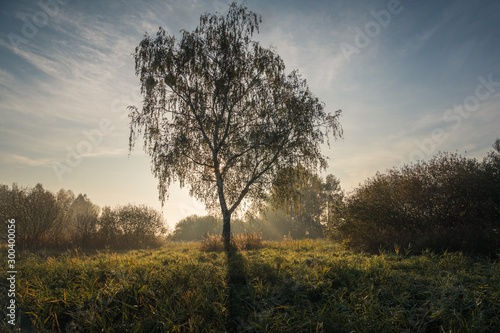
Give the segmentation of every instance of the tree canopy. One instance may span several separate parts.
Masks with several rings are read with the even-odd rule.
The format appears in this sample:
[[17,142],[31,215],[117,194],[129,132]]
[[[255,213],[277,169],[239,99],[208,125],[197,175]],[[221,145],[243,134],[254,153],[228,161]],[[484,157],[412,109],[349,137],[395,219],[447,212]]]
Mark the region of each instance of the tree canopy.
[[271,49],[264,48],[252,38],[254,33],[259,31],[260,16],[233,2],[226,15],[204,13],[201,17],[199,26],[192,32],[182,30],[180,40],[160,28],[154,38],[146,34],[135,51],[135,70],[140,79],[143,102],[142,109],[130,106],[130,150],[134,145],[138,135],[143,134],[145,150],[151,158],[153,175],[158,178],[160,199],[164,201],[172,181],[179,181],[182,186],[189,185],[190,193],[211,208],[219,206],[224,218],[224,235],[228,241],[230,216],[246,198],[255,202],[263,199],[279,170],[285,167],[300,165],[312,170],[326,167],[326,160],[319,148],[332,132],[334,139],[343,136],[339,122],[340,110],[330,114],[325,111],[324,105],[312,92],[296,70],[286,74],[283,60]]

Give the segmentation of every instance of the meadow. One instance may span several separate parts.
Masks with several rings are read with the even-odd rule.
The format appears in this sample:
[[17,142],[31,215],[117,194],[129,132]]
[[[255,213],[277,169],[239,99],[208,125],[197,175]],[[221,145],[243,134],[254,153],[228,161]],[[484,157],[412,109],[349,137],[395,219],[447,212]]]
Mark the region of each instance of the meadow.
[[[235,251],[230,254],[204,251],[200,243],[168,243],[157,249],[116,252],[106,251],[87,253],[73,250],[57,253],[50,252],[20,253],[17,262],[17,313],[15,330],[23,332],[500,332],[500,268],[498,260],[484,257],[471,257],[458,253],[435,254],[429,251],[414,256],[398,251],[373,255],[353,253],[332,242],[324,240],[286,240],[282,242],[265,242],[261,249]],[[5,319],[7,292],[2,292],[0,332],[14,331]],[[1,291],[7,290],[7,273],[1,270]],[[2,254],[2,267],[7,267],[6,257]]]

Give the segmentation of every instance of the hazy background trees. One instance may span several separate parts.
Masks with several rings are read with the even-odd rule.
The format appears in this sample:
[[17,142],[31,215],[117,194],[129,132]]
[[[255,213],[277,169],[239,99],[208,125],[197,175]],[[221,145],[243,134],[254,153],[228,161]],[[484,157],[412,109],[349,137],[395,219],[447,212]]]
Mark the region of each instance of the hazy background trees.
[[[152,246],[161,242],[169,232],[161,213],[147,206],[130,204],[114,207],[106,206],[102,208],[95,204],[84,194],[75,195],[72,191],[62,189],[55,193],[45,190],[40,183],[33,188],[22,188],[15,184],[10,188],[6,185],[0,185],[0,205],[4,231],[1,235],[6,235],[5,222],[12,217],[16,219],[18,245],[23,248],[70,248],[74,247],[89,248],[119,248]],[[301,167],[301,179],[291,183],[292,179],[279,178],[291,187],[284,189],[275,184],[274,189],[284,193],[294,187],[293,201],[286,199],[281,207],[270,195],[264,204],[242,219],[233,219],[232,230],[235,235],[250,232],[261,234],[264,240],[281,240],[285,236],[290,236],[295,239],[322,237],[325,228],[332,216],[331,212],[340,204],[343,193],[340,188],[338,180],[332,175],[328,175],[325,180]],[[209,234],[221,234],[223,223],[221,217],[193,215],[178,222],[172,234],[172,239],[178,241],[198,241]]]
[[69,207],[69,212],[70,218],[65,228],[72,234],[74,239],[78,243],[87,248],[95,240],[98,230],[100,208],[91,202],[89,198],[85,195],[79,194]]
[[[322,237],[329,220],[333,220],[342,205],[343,192],[340,187],[339,182],[333,175],[328,175],[325,180],[303,168],[291,168],[283,172],[274,184],[274,197],[270,195],[265,204],[258,209],[254,214],[248,214],[242,219],[236,219],[232,221],[232,230],[233,234],[247,233],[248,232],[261,234],[264,240],[282,240],[284,236],[289,236],[294,239],[311,238],[318,238]],[[173,239],[179,241],[187,241],[200,240],[208,234],[220,235],[222,228],[222,220],[213,216],[198,216],[194,215],[185,218],[176,225],[173,235]]]
[[[496,140],[492,149],[482,161],[461,156],[455,153],[441,153],[428,161],[422,161],[376,174],[348,195],[343,192],[336,177],[330,174],[323,178],[299,166],[283,169],[275,180],[265,203],[244,217],[233,221],[233,233],[260,233],[264,240],[280,240],[289,235],[294,239],[328,237],[354,249],[371,252],[402,250],[410,249],[414,254],[426,249],[442,252],[446,250],[480,254],[496,254],[500,249],[500,140]],[[0,212],[2,237],[6,236],[6,221],[15,217],[18,246],[25,248],[55,247],[118,248],[150,246],[161,243],[168,231],[161,214],[150,207],[130,204],[112,208],[108,206],[101,208],[83,194],[76,196],[70,190],[61,190],[55,193],[45,190],[40,183],[33,188],[0,184]],[[198,241],[209,234],[221,234],[222,221],[220,217],[194,215],[185,218],[176,225],[171,238],[178,241]]]
[[11,186],[0,184],[0,213],[2,233],[3,238],[7,235],[6,224],[9,219],[16,219],[16,243],[21,249],[52,248],[70,248],[74,247],[89,248],[98,248],[111,247],[115,248],[142,247],[158,245],[168,231],[165,222],[161,213],[144,205],[125,205],[114,208],[106,207],[102,210],[84,194],[80,194],[75,198],[74,192],[61,189],[56,193],[46,190],[39,184],[32,188],[19,186],[15,184]]
[[16,219],[16,237],[17,243],[29,247],[36,246],[40,244],[53,228],[61,223],[64,217],[63,208],[63,201],[55,196],[50,191],[46,191],[41,184],[37,184],[34,188],[26,188],[20,187],[16,184],[13,184],[12,189],[5,185],[1,185],[1,200],[0,200],[2,219],[2,226],[4,230],[8,219]]
[[270,195],[269,202],[269,206],[265,214],[267,220],[272,220],[274,225],[282,225],[282,229],[288,230],[289,235],[295,238],[317,238],[322,236],[329,219],[333,219],[341,207],[344,194],[340,186],[339,180],[333,175],[328,175],[324,180],[317,175],[299,165],[299,166],[282,169],[274,181]]
[[221,226],[220,220],[215,217],[211,216],[201,216],[193,215],[185,218],[178,222],[175,227],[173,235],[173,239],[177,241],[190,241],[201,240],[205,236],[209,234],[220,234],[219,226]]

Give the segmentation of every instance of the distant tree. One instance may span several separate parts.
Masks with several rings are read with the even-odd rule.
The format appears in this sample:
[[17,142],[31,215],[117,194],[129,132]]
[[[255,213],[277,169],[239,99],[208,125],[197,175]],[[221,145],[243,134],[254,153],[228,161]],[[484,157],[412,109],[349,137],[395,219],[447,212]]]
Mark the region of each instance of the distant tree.
[[310,170],[326,166],[326,161],[320,151],[320,145],[331,131],[335,139],[343,135],[339,122],[340,110],[331,115],[325,113],[324,106],[312,93],[296,70],[286,75],[283,61],[274,51],[261,47],[258,42],[252,40],[253,33],[259,29],[260,16],[233,2],[226,16],[207,14],[201,16],[199,25],[193,32],[183,31],[179,41],[160,28],[155,38],[146,35],[135,51],[136,74],[140,77],[142,93],[144,97],[142,111],[134,106],[129,107],[131,113],[130,150],[134,145],[137,134],[144,134],[144,148],[152,159],[152,170],[159,183],[160,199],[165,199],[169,185],[174,181],[189,185],[191,194],[211,208],[219,206],[223,219],[223,232],[225,247],[229,248],[232,215],[244,199],[261,202],[279,170],[285,167],[301,165]]
[[44,236],[46,236],[54,225],[56,225],[61,216],[62,209],[57,203],[56,198],[52,192],[45,190],[41,184],[37,184],[34,188],[23,190],[13,189],[14,194],[20,202],[16,204],[19,207],[22,218],[15,221],[18,228],[18,239],[19,243],[29,247],[37,246]]
[[70,236],[67,231],[72,224],[72,213],[71,206],[75,200],[75,196],[73,192],[69,190],[60,189],[55,195],[56,200],[57,204],[60,208],[60,216],[57,221],[57,222],[53,227],[51,231],[51,237],[57,238],[63,236]]
[[[300,166],[285,168],[277,175],[273,184],[270,199],[271,207],[276,211],[272,219],[288,221],[279,223],[282,227],[286,227],[285,234],[289,233],[294,238],[301,238],[306,237],[315,238],[323,236],[323,231],[328,223],[329,219],[333,219],[342,204],[342,199],[343,195],[337,178],[329,174],[324,182],[318,175]],[[283,210],[286,214],[286,218],[282,214],[278,214],[278,210]],[[267,217],[271,216],[268,212]]]
[[340,186],[340,180],[331,174],[326,176],[326,178],[322,186],[322,191],[325,198],[325,206],[323,210],[323,220],[329,225],[343,219],[344,208],[344,193]]
[[6,239],[7,235],[7,227],[8,219],[14,219],[21,222],[24,217],[22,202],[25,194],[23,190],[20,190],[17,184],[13,184],[11,190],[8,185],[2,184],[0,186],[0,206],[1,230],[0,230],[2,239]]
[[118,226],[122,233],[124,240],[128,245],[141,246],[148,244],[148,242],[154,240],[156,237],[166,233],[167,229],[162,214],[150,207],[143,205],[135,205],[130,204],[116,208],[116,214],[118,218]]
[[494,183],[499,184],[500,182],[500,139],[496,139],[495,143],[493,145],[493,150],[488,153],[483,162],[485,164],[488,171],[491,175]]
[[79,194],[70,207],[70,213],[69,213],[71,221],[70,225],[68,226],[71,231],[72,229],[74,235],[83,246],[90,246],[89,241],[95,239],[98,229],[98,219],[100,212],[99,206],[93,204],[86,194]]
[[122,234],[122,232],[119,227],[118,213],[109,206],[105,206],[102,211],[101,215],[99,218],[99,236],[102,242],[108,246],[114,246],[118,245],[119,240]]
[[62,189],[55,194],[44,189],[42,185],[38,184],[33,188],[26,187],[26,188],[13,184],[11,189],[6,185],[0,185],[0,216],[2,219],[2,228],[7,219],[15,219],[17,227],[16,230],[18,242],[21,246],[31,247],[38,246],[51,246],[56,244],[67,236],[66,230],[70,222],[70,207],[75,198],[73,192]]

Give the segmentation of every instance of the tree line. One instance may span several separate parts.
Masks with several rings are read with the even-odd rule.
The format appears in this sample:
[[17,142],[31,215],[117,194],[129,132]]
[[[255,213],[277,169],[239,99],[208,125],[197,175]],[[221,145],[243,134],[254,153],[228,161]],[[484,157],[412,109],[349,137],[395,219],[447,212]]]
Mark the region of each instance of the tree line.
[[[356,249],[371,252],[391,248],[453,250],[492,254],[499,249],[500,190],[498,158],[500,142],[495,142],[495,149],[482,161],[445,153],[431,159],[378,174],[346,196],[336,189],[335,178],[321,180],[314,173],[327,168],[327,162],[319,147],[326,141],[342,138],[343,132],[339,121],[341,110],[330,112],[312,92],[296,69],[287,74],[282,58],[272,49],[263,48],[254,38],[263,19],[243,5],[232,3],[226,15],[202,13],[199,25],[191,32],[182,29],[181,36],[170,35],[161,27],[154,36],[146,34],[135,49],[135,71],[139,78],[143,100],[142,107],[130,106],[130,151],[142,135],[144,150],[151,159],[152,174],[157,178],[160,197],[164,200],[172,183],[177,181],[213,211],[219,210],[223,222],[216,228],[221,229],[226,249],[230,251],[231,226],[248,230],[262,230],[264,237],[282,237],[285,232],[296,238],[328,236]],[[173,236],[184,240],[200,237],[187,230],[206,230],[208,225],[220,223],[212,218],[190,217],[180,222]],[[242,222],[233,219],[248,202],[258,206],[259,214]]]
[[70,248],[74,247],[89,248],[103,248],[107,247],[116,248],[152,246],[159,243],[162,237],[167,231],[166,225],[161,213],[145,205],[136,205],[128,204],[112,208],[108,206],[101,208],[95,204],[84,194],[75,195],[72,191],[62,189],[55,193],[44,189],[42,184],[38,184],[34,187],[22,187],[14,184],[10,187],[0,183],[0,211],[2,236],[7,235],[7,219],[16,219],[16,244],[22,249],[55,248]]
[[[496,139],[491,151],[481,161],[454,153],[440,153],[428,161],[422,161],[376,174],[350,193],[344,193],[337,178],[331,174],[323,178],[300,166],[282,169],[275,178],[264,203],[251,209],[252,214],[233,220],[232,234],[247,233],[260,233],[263,240],[280,240],[286,236],[294,239],[326,237],[359,251],[376,252],[381,250],[417,253],[426,249],[437,251],[460,251],[476,254],[496,254],[500,249],[500,139]],[[91,202],[87,196],[62,189],[55,193],[45,190],[41,184],[24,188],[15,184],[10,187],[0,184],[0,207],[2,236],[6,237],[7,219],[16,219],[18,245],[25,248],[56,247],[63,248],[72,247],[117,248],[150,246],[161,243],[168,231],[160,213],[144,205],[127,205],[101,208]],[[200,240],[209,234],[221,234],[223,222],[220,217],[192,215],[178,222],[169,238],[178,241]]]
[[[461,251],[470,254],[496,255],[500,250],[500,139],[496,139],[491,151],[481,160],[464,157],[456,153],[441,153],[426,161],[421,161],[389,170],[384,173],[379,172],[350,193],[343,193],[338,180],[332,174],[323,179],[300,166],[283,169],[275,179],[267,197],[266,203],[254,214],[233,221],[233,233],[258,232],[266,240],[281,240],[285,235],[296,239],[326,237],[357,251],[376,253],[382,250],[417,254],[428,249],[436,252]],[[222,220],[209,216],[190,216],[178,223],[172,237],[177,240],[198,240],[208,234],[220,234]]]

